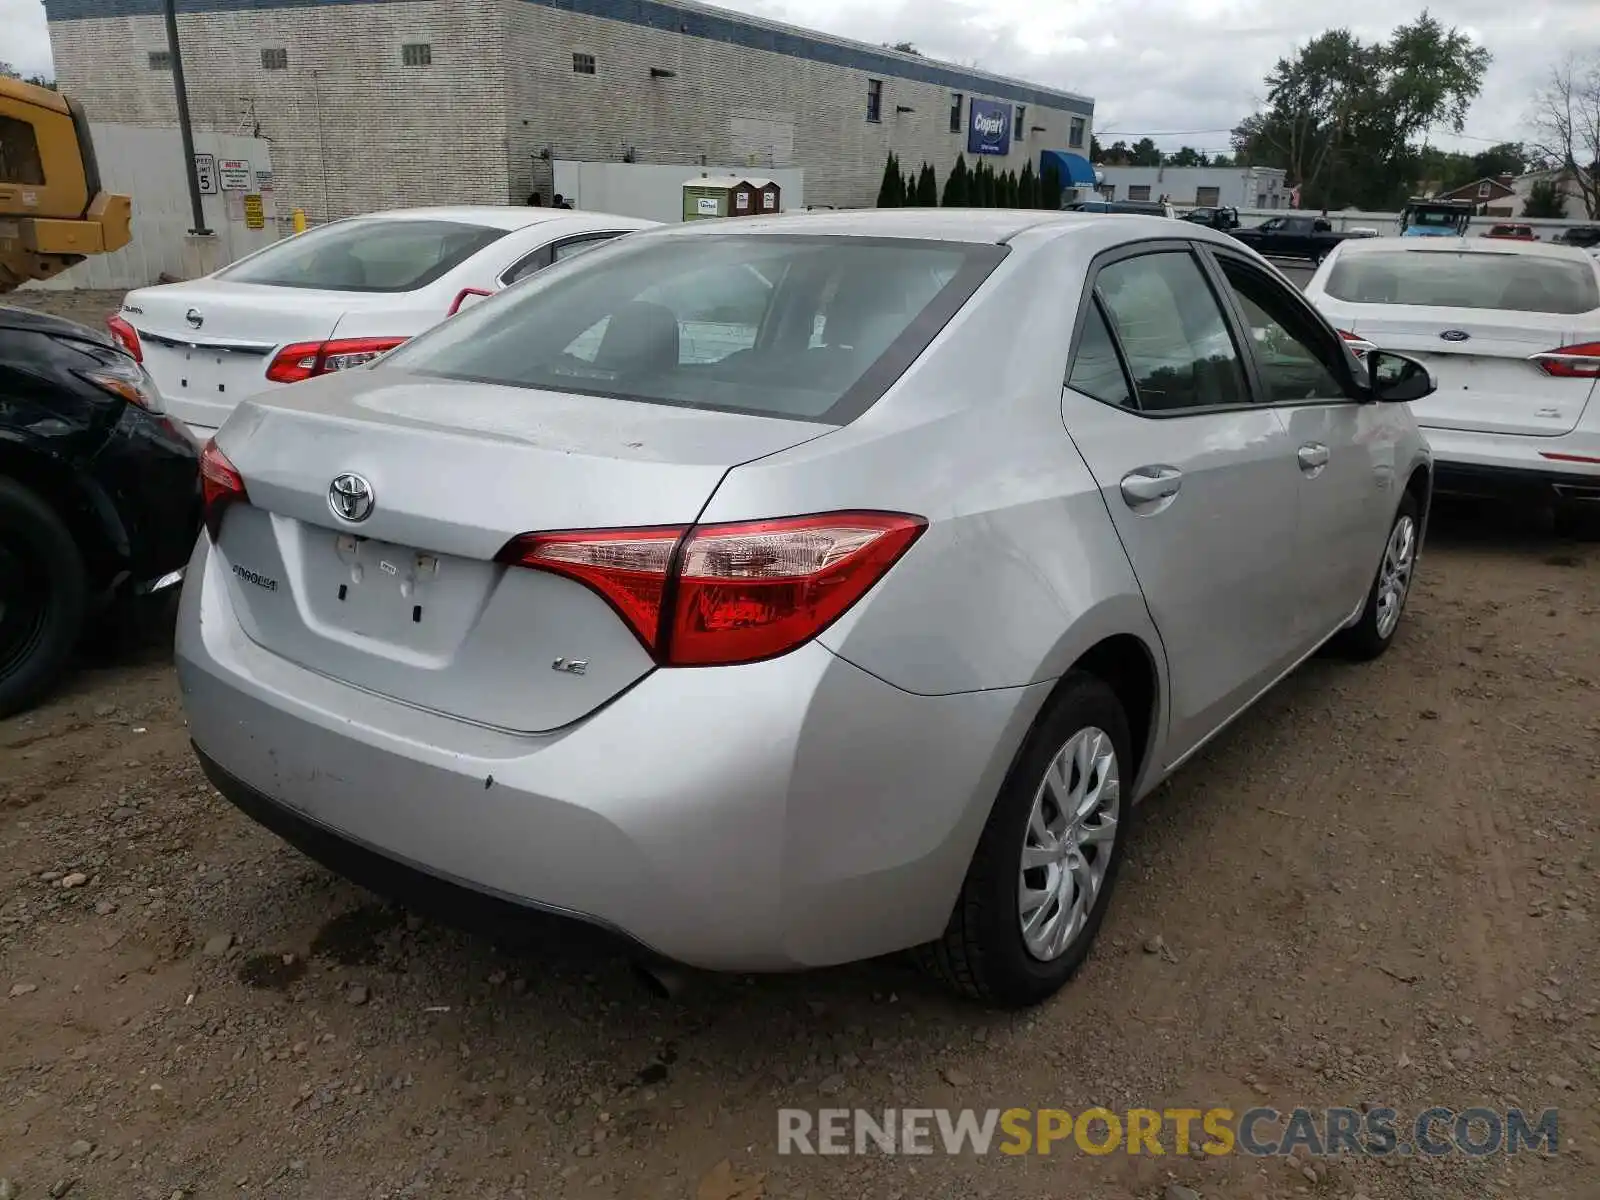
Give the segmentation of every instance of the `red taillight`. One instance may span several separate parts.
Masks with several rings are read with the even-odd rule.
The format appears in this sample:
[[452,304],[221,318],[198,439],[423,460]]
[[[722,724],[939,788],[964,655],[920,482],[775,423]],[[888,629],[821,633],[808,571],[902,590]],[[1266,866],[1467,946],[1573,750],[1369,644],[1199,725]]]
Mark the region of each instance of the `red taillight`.
[[447,311],[447,317],[456,315],[460,310],[464,302],[470,297],[488,297],[492,295],[491,291],[484,289],[471,287],[461,289]]
[[295,383],[314,377],[364,364],[406,341],[404,337],[365,337],[289,344],[279,351],[267,369],[266,379],[278,383]]
[[206,443],[202,453],[200,470],[201,478],[203,515],[206,528],[213,541],[218,537],[225,510],[234,502],[249,502],[244,482],[238,471],[217,446],[213,438]]
[[1564,346],[1532,356],[1530,360],[1549,376],[1568,378],[1600,378],[1600,341]]
[[567,576],[588,586],[608,601],[651,653],[655,655],[661,624],[661,608],[673,553],[685,531],[683,527],[656,527],[643,529],[523,534],[504,546],[497,560]]
[[112,316],[107,319],[106,323],[108,330],[116,344],[134,358],[136,362],[142,362],[142,347],[137,330],[129,323],[119,316]]
[[1378,348],[1376,344],[1355,333],[1344,330],[1339,330],[1339,335],[1358,359],[1364,360],[1366,354],[1370,351]]
[[522,535],[501,551],[500,561],[565,575],[587,585],[612,604],[659,664],[678,666],[723,665],[756,661],[784,654],[816,636],[860,599],[919,536],[927,524],[922,518],[883,512],[845,512],[795,518],[716,525]]

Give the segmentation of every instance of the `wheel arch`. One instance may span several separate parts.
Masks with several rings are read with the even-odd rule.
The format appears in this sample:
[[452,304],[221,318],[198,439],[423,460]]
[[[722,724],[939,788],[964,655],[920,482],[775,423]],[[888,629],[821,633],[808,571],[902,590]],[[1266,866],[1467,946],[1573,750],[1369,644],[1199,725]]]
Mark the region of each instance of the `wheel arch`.
[[128,537],[109,502],[70,466],[23,443],[0,436],[0,478],[8,478],[34,492],[57,513],[70,530],[88,570],[91,586],[98,590],[112,585],[127,558]]
[[1419,525],[1418,552],[1425,544],[1429,521],[1433,491],[1433,476],[1431,462],[1421,461],[1414,465],[1405,485],[1404,493],[1414,498],[1418,506],[1419,514]]

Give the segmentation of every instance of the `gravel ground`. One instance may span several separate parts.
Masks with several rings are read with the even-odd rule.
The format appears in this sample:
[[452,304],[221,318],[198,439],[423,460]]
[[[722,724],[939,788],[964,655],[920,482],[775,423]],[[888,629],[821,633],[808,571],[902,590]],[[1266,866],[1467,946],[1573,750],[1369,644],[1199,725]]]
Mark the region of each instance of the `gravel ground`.
[[[1600,1197],[1600,965],[1595,956],[1600,755],[1600,552],[1476,510],[1438,521],[1397,646],[1374,665],[1314,659],[1144,805],[1099,947],[1067,991],[1030,1014],[994,1014],[953,1000],[897,959],[792,977],[706,977],[673,1001],[652,997],[608,950],[531,930],[511,940],[455,931],[388,906],[309,863],[213,795],[191,758],[163,636],[86,666],[46,707],[0,724],[0,1197],[150,1198],[611,1197],[658,1200],[1057,1198],[1116,1200],[1327,1197],[1373,1200]],[[1561,1153],[1324,1162],[1226,1157],[1103,1155],[807,1158],[777,1154],[778,1107],[1231,1107],[1362,1104],[1417,1111],[1432,1105],[1561,1108]]]

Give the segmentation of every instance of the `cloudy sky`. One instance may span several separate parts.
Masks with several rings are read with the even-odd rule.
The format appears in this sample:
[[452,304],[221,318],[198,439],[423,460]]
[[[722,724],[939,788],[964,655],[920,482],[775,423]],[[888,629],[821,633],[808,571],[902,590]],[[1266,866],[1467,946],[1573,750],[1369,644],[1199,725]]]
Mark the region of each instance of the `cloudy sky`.
[[[1213,150],[1227,147],[1227,130],[1255,106],[1263,76],[1278,58],[1338,20],[1371,41],[1421,10],[1387,0],[1341,0],[1339,4],[1291,3],[1277,0],[1023,0],[722,0],[725,6],[872,42],[911,41],[928,54],[1088,94],[1096,100],[1095,128],[1102,141],[1150,135],[1169,149],[1185,143]],[[1494,62],[1461,141],[1439,134],[1435,142],[1469,150],[1523,135],[1531,98],[1554,59],[1570,48],[1600,48],[1596,0],[1435,0],[1433,11],[1444,23],[1459,26],[1494,53]],[[41,0],[0,0],[0,55],[25,72],[50,69],[50,52]]]

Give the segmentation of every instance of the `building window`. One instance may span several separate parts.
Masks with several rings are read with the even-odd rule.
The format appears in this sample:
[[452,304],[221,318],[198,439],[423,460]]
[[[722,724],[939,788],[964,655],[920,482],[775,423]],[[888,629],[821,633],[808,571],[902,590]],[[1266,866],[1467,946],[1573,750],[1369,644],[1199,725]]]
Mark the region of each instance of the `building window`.
[[263,69],[270,70],[286,70],[288,66],[288,53],[286,48],[262,48],[261,53],[261,64]]
[[1196,207],[1216,207],[1220,202],[1220,188],[1200,186],[1196,191]]
[[1128,199],[1131,201],[1149,201],[1151,189],[1150,185],[1129,185],[1128,192]]
[[1015,115],[1014,120],[1014,139],[1019,141],[1024,139],[1025,135],[1025,118],[1026,108],[1022,105],[1017,105],[1014,111]]
[[1479,183],[1477,195],[1481,199],[1485,199],[1489,197],[1491,192],[1491,183],[1486,180]]
[[958,133],[961,131],[964,102],[964,94],[955,92],[952,97],[949,119],[949,131]]
[[158,50],[148,52],[148,66],[151,71],[170,71],[172,67],[172,56],[170,50]]
[[1268,194],[1264,193],[1258,193],[1256,204],[1257,208],[1264,209],[1268,207]]
[[879,122],[881,118],[882,90],[882,80],[868,79],[867,112],[866,119],[870,122]]
[[431,44],[427,43],[409,43],[402,46],[402,65],[409,67],[430,67],[432,63]]
[[1068,143],[1070,147],[1077,148],[1083,147],[1085,139],[1086,123],[1082,117],[1073,117],[1070,122]]
[[596,75],[596,58],[590,54],[575,52],[572,57],[572,69],[574,73],[589,75]]

